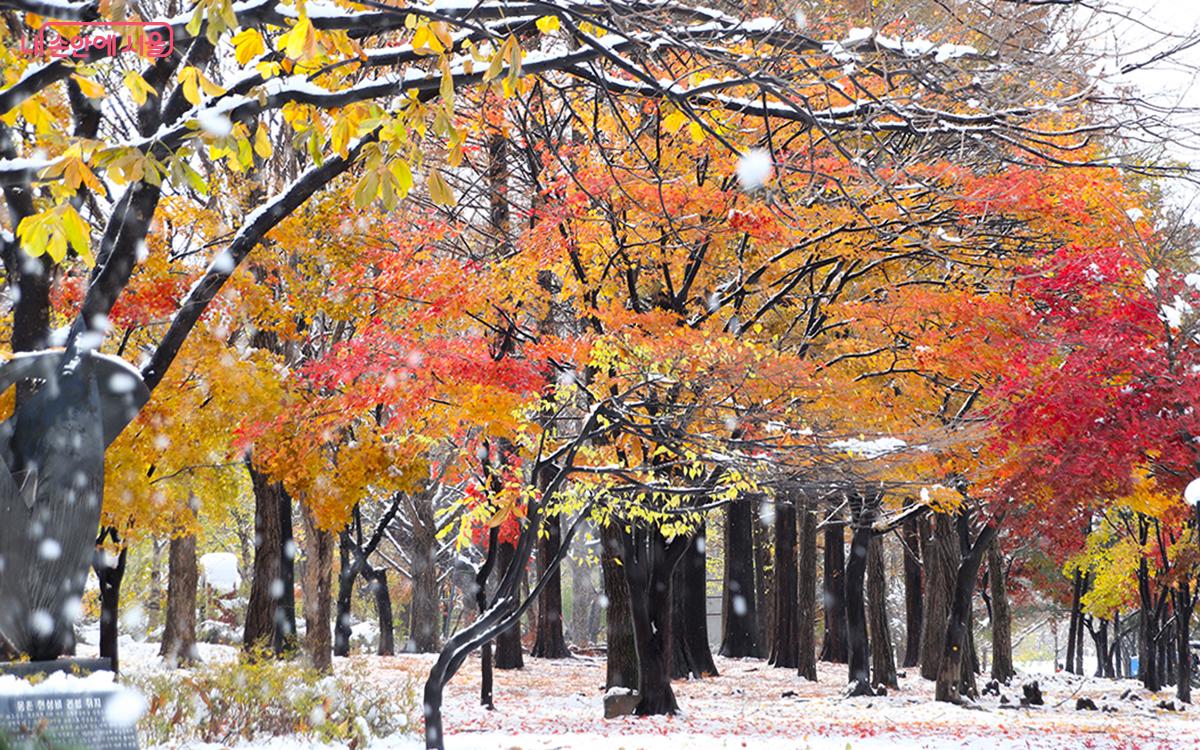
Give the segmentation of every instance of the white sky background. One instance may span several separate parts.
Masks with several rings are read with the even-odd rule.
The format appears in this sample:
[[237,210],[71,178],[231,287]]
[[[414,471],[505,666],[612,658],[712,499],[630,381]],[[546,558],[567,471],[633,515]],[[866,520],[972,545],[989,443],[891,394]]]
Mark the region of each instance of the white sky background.
[[[1164,59],[1150,62],[1156,56],[1177,46],[1200,40],[1200,0],[1095,0],[1093,5],[1102,11],[1080,10],[1081,19],[1090,31],[1095,30],[1093,42],[1114,53],[1113,71],[1129,65],[1149,62],[1145,67],[1112,79],[1115,83],[1132,85],[1140,91],[1141,95],[1155,104],[1180,110],[1175,117],[1178,129],[1163,133],[1164,141],[1175,140],[1180,142],[1167,144],[1168,154],[1200,169],[1200,43],[1177,52]],[[1200,186],[1180,184],[1177,197],[1185,204],[1200,200]]]

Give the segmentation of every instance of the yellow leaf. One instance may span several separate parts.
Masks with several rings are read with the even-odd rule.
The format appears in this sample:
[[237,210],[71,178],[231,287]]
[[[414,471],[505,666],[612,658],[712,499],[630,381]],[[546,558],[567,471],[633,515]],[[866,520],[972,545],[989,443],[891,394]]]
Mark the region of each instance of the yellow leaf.
[[706,134],[702,126],[697,122],[691,121],[688,126],[691,139],[694,144],[699,144],[704,141]]
[[664,129],[673,134],[677,132],[688,120],[687,116],[681,112],[675,111],[665,117],[662,122]]
[[294,60],[299,60],[313,53],[313,42],[315,38],[315,30],[310,20],[305,16],[296,23],[291,30],[280,38],[280,43],[283,44],[286,56]]
[[239,64],[245,65],[265,51],[265,46],[261,36],[257,30],[252,28],[246,28],[231,38],[235,48],[235,56]]
[[389,169],[396,180],[400,197],[405,197],[410,190],[413,184],[413,179],[409,165],[407,162],[401,159],[396,159],[390,164]]
[[270,157],[273,151],[266,128],[260,123],[256,131],[254,142],[254,151],[261,158],[266,159]]
[[83,94],[89,98],[97,99],[105,97],[105,89],[100,83],[76,74],[74,74],[70,77],[76,82]]
[[140,106],[145,104],[149,95],[153,94],[157,94],[156,90],[146,82],[144,78],[135,70],[129,70],[124,74],[123,79],[126,86],[129,90],[135,102]]
[[197,106],[202,100],[200,93],[198,80],[199,72],[194,66],[187,66],[181,70],[179,75],[185,98],[190,103]]
[[430,171],[428,179],[429,190],[431,199],[435,204],[448,207],[456,204],[456,198],[452,190],[441,175],[436,169]]
[[548,15],[537,18],[536,25],[541,33],[547,34],[560,29],[560,22],[557,16]]

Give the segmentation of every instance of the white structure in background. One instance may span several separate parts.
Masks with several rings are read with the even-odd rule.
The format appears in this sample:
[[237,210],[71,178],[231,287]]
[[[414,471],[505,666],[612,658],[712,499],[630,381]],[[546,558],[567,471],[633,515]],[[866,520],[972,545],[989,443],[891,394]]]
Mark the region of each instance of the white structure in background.
[[202,555],[199,559],[199,565],[201,569],[202,585],[210,589],[219,597],[225,597],[236,593],[241,582],[236,554],[225,552],[215,552]]

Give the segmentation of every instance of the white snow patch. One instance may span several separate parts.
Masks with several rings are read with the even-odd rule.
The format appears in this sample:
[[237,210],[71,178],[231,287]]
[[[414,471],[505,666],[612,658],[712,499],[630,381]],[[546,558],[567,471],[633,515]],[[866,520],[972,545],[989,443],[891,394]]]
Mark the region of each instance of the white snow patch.
[[213,552],[201,556],[199,563],[203,571],[204,579],[209,587],[221,594],[228,594],[236,591],[241,582],[236,555],[226,552]]

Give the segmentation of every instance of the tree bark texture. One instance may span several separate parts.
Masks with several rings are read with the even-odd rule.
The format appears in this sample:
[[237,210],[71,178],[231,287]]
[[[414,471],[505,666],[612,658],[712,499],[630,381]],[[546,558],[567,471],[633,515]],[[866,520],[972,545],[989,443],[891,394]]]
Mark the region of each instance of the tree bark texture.
[[799,631],[797,618],[798,608],[797,511],[795,493],[789,496],[781,494],[777,497],[774,524],[775,528],[773,605],[774,615],[772,626],[769,662],[773,666],[794,669],[799,667]]
[[727,505],[725,520],[725,566],[722,617],[722,641],[719,654],[728,657],[752,657],[758,655],[758,637],[753,526],[757,515],[750,500],[742,499]]
[[305,553],[306,563],[304,572],[303,603],[306,624],[305,647],[306,656],[312,667],[326,673],[332,670],[332,638],[331,627],[333,554],[335,545],[333,533],[318,527],[310,508],[302,504],[302,518],[305,535]]
[[1006,683],[1015,675],[1012,650],[1011,625],[1011,612],[1007,595],[1006,578],[1004,560],[999,548],[999,541],[997,538],[988,550],[988,579],[991,598],[992,652],[991,675],[993,679]]
[[824,534],[824,584],[822,593],[825,629],[820,659],[827,662],[844,663],[848,661],[847,643],[845,591],[845,523],[839,519],[830,519],[826,524]]
[[797,627],[797,669],[800,676],[815,682],[817,678],[816,661],[816,628],[817,610],[816,601],[817,579],[817,503],[807,495],[802,494],[798,496],[799,503],[798,512],[800,528],[798,537],[799,559],[797,572],[798,588],[796,613]]
[[277,592],[282,582],[281,573],[282,526],[280,516],[280,496],[283,492],[281,483],[271,481],[266,475],[257,470],[249,458],[246,463],[250,477],[255,500],[254,542],[255,546],[249,597],[244,622],[242,648],[248,653],[263,653],[273,646],[275,609],[272,595],[273,589]]
[[544,520],[549,534],[539,538],[537,561],[538,578],[547,577],[547,583],[537,601],[537,620],[536,639],[531,654],[535,657],[554,659],[569,658],[570,654],[564,635],[563,625],[561,571],[557,567],[552,571],[547,570],[547,562],[556,555],[561,545],[561,520],[557,515]]
[[891,688],[898,688],[895,658],[887,609],[887,578],[884,555],[884,538],[875,534],[871,540],[868,555],[868,615],[871,652],[872,686],[877,687],[881,685]]
[[707,630],[706,561],[706,530],[704,524],[699,525],[675,571],[672,588],[673,604],[672,610],[673,628],[673,678],[698,678],[717,676],[717,671],[709,643]]
[[[906,618],[906,636],[903,666],[909,668],[917,666],[920,660],[923,619],[922,540],[928,536],[928,523],[926,517],[909,517],[903,522],[901,535],[904,551],[905,610]],[[911,499],[906,504],[911,504]]]
[[[500,669],[520,669],[524,667],[520,620],[518,620],[509,628],[498,635],[495,641],[495,668]],[[498,559],[497,563],[499,570],[504,571],[508,569],[512,563],[515,551],[513,545],[502,541],[499,546]]]
[[931,536],[925,545],[923,558],[925,587],[924,610],[924,627],[921,640],[922,646],[920,665],[920,674],[925,679],[936,680],[943,650],[960,555],[959,541],[952,516],[945,513],[936,513],[932,525]]
[[198,573],[196,546],[196,535],[192,534],[173,536],[169,542],[168,563],[168,583],[166,616],[160,654],[170,666],[187,665],[197,660],[196,643],[196,624]]
[[600,529],[603,548],[601,562],[603,583],[606,601],[606,689],[616,687],[638,689],[638,662],[630,609],[630,594],[623,570],[619,560],[621,554],[621,539],[613,522]]

